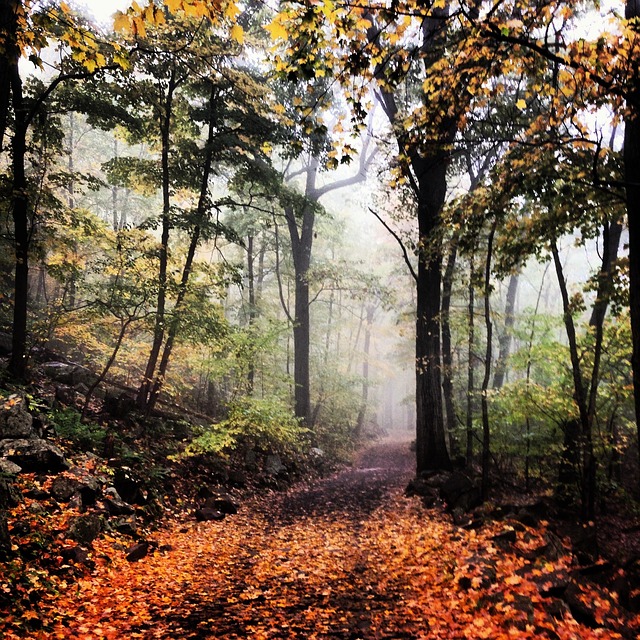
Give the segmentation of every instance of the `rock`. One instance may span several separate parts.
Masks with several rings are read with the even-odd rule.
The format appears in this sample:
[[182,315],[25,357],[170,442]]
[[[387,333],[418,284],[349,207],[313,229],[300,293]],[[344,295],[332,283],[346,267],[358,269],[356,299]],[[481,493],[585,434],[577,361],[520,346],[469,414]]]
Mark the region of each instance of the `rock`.
[[71,406],[75,404],[77,397],[75,390],[67,386],[60,385],[55,387],[55,399],[57,403],[68,406]]
[[18,465],[8,460],[0,459],[0,475],[14,476],[18,474],[22,471],[22,468]]
[[6,439],[0,441],[0,458],[4,458],[18,465],[25,472],[47,473],[54,474],[68,469],[69,465],[60,449],[54,445],[46,441],[38,439],[31,440],[23,439]]
[[218,511],[223,514],[228,515],[233,515],[238,513],[238,505],[231,496],[225,493],[219,493],[206,499],[204,507]]
[[12,508],[19,505],[21,501],[21,497],[11,480],[0,476],[0,510]]
[[59,502],[67,502],[75,495],[79,495],[81,499],[81,506],[87,506],[95,504],[99,489],[99,484],[94,478],[80,479],[76,477],[67,475],[60,475],[53,482],[50,491],[52,496]]
[[50,493],[55,500],[59,502],[68,502],[78,489],[79,483],[78,479],[64,475],[56,477],[51,486]]
[[501,548],[508,548],[517,541],[517,535],[515,529],[508,529],[490,538]]
[[71,547],[63,548],[60,553],[61,556],[66,563],[82,564],[90,566],[94,563],[89,558],[88,551],[78,545]]
[[130,505],[119,498],[111,497],[104,497],[102,501],[109,514],[114,516],[131,515],[135,514],[135,509]]
[[69,385],[73,385],[73,373],[74,365],[62,362],[49,362],[42,365],[42,370],[45,375],[54,381]]
[[18,396],[9,396],[0,406],[0,440],[7,439],[28,439],[34,437],[33,424],[33,418],[26,407],[26,401],[22,398]]
[[0,559],[3,560],[7,559],[10,554],[11,545],[11,541],[7,522],[6,515],[4,511],[0,510]]
[[42,365],[42,370],[45,375],[54,381],[71,386],[84,385],[88,389],[96,381],[97,377],[91,370],[78,364],[62,362],[49,362]]
[[134,545],[128,549],[126,556],[127,561],[132,562],[136,562],[148,555],[150,549],[150,545],[147,541],[143,541]]
[[132,394],[115,389],[110,389],[105,394],[103,402],[103,411],[108,414],[117,419],[123,419],[136,411],[136,401]]
[[242,488],[246,487],[247,483],[247,479],[245,474],[241,470],[233,469],[229,471],[228,477],[228,481],[233,487]]
[[444,482],[440,488],[440,496],[445,502],[449,510],[460,509],[466,512],[480,505],[482,501],[480,488],[465,474],[459,471],[451,474],[448,479]]
[[119,520],[112,525],[115,530],[124,535],[136,538],[138,535],[138,527],[135,518],[124,518]]
[[195,513],[195,517],[197,521],[201,522],[208,521],[220,521],[224,519],[226,515],[217,510],[206,507],[196,509]]
[[102,529],[102,523],[100,517],[94,513],[90,513],[71,519],[69,526],[69,537],[81,544],[88,545],[98,537]]
[[115,472],[113,480],[113,484],[116,490],[123,501],[129,504],[133,504],[143,506],[147,504],[148,500],[142,480],[136,476],[130,468],[126,467],[122,467]]
[[273,475],[280,475],[286,472],[287,470],[278,454],[271,454],[267,456],[265,462],[265,470],[268,474]]

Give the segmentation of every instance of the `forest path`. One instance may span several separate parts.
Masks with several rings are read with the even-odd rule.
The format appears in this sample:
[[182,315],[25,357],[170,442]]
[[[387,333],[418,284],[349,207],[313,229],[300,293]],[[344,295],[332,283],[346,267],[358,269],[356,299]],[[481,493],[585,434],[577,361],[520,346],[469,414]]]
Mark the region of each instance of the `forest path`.
[[[406,443],[384,442],[362,452],[353,468],[282,494],[268,494],[242,506],[239,513],[220,522],[176,521],[154,536],[157,550],[138,562],[129,564],[113,539],[95,546],[96,569],[91,577],[79,581],[49,604],[49,632],[38,637],[82,640],[132,638],[321,639],[524,638],[618,638],[582,627],[570,615],[560,621],[547,611],[524,555],[531,548],[545,544],[541,533],[530,531],[520,532],[513,549],[506,550],[494,542],[496,534],[505,532],[505,523],[486,523],[479,532],[456,528],[441,509],[426,510],[417,498],[405,498],[402,491],[413,471],[413,457]],[[562,569],[560,561],[534,569],[541,575]]]

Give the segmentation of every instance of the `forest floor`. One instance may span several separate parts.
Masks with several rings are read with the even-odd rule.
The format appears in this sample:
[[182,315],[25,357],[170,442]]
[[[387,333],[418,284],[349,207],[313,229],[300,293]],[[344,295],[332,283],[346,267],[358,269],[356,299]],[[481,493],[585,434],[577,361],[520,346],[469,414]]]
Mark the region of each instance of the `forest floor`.
[[485,520],[478,528],[457,527],[441,507],[426,509],[418,498],[406,498],[403,491],[414,470],[408,443],[382,442],[361,452],[354,467],[281,493],[265,492],[244,502],[238,513],[220,522],[194,522],[192,515],[178,515],[149,537],[154,551],[136,562],[127,561],[122,539],[108,537],[94,541],[94,569],[84,577],[58,587],[58,595],[42,599],[32,615],[42,622],[41,630],[22,636],[17,626],[0,622],[0,636],[7,638],[71,638],[75,639],[188,638],[420,639],[425,638],[558,638],[567,639],[636,637],[640,620],[622,616],[613,597],[594,588],[579,590],[575,598],[588,604],[593,615],[578,622],[565,602],[554,596],[573,569],[570,554],[537,552],[550,547],[544,523],[533,528],[507,520]]

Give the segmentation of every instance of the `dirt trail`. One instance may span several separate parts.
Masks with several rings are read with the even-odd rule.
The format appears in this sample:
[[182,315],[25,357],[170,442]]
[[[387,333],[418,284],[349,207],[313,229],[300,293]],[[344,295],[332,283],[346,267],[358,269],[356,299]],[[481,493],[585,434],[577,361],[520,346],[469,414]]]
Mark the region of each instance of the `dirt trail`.
[[361,451],[356,457],[352,468],[341,471],[310,486],[297,487],[275,501],[272,514],[276,523],[284,524],[293,522],[297,517],[325,517],[355,519],[363,517],[378,507],[385,496],[403,490],[414,472],[415,456],[410,450],[410,443],[394,440],[385,440]]
[[[520,531],[512,548],[506,549],[494,543],[495,535],[504,533],[505,523],[488,523],[479,531],[467,531],[453,526],[440,509],[425,510],[419,500],[404,498],[403,489],[413,472],[413,458],[407,443],[383,442],[362,452],[353,468],[282,494],[268,494],[243,505],[239,513],[220,522],[195,523],[191,518],[177,520],[155,536],[156,551],[135,564],[127,563],[116,539],[95,546],[96,572],[42,607],[47,631],[32,638],[88,640],[149,639],[303,639],[307,640],[444,639],[612,638],[619,636],[579,625],[569,614],[551,612],[539,595],[540,576],[564,570],[562,559],[533,566],[524,559],[529,550],[544,544],[543,533],[531,530]],[[25,636],[7,635],[10,640]]]

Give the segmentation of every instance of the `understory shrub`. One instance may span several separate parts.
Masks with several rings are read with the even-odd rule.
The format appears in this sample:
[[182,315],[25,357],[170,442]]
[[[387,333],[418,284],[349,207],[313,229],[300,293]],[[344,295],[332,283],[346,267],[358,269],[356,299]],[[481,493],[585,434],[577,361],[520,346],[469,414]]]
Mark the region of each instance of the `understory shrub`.
[[302,426],[300,420],[296,418],[287,404],[278,398],[257,398],[245,397],[233,402],[229,407],[228,417],[224,420],[205,428],[203,433],[187,446],[186,454],[210,453],[227,455],[239,449],[252,449],[264,453],[281,453],[289,456],[299,452],[308,444],[308,429]]

